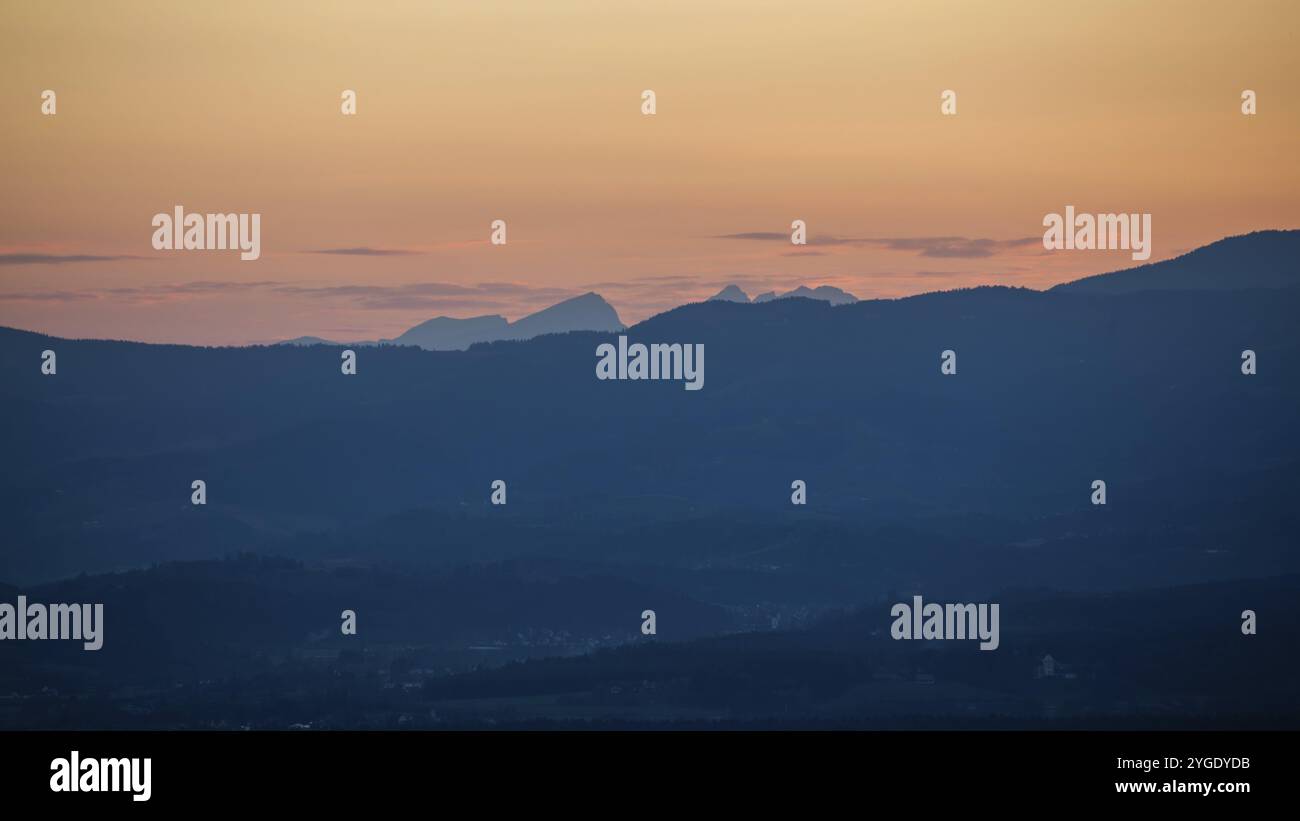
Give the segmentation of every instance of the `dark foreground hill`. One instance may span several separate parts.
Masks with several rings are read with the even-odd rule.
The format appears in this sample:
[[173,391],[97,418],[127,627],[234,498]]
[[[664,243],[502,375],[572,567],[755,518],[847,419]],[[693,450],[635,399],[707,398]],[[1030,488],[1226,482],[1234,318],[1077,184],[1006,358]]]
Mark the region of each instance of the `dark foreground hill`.
[[[525,517],[569,526],[587,519],[650,518],[824,516],[859,522],[972,515],[1025,519],[1089,513],[1140,513],[1154,499],[1237,499],[1252,475],[1300,462],[1300,339],[1295,332],[1300,289],[1148,292],[1110,296],[986,288],[840,306],[793,298],[759,305],[713,302],[683,307],[629,329],[630,341],[704,344],[704,389],[687,392],[680,381],[596,380],[596,347],[615,335],[574,333],[442,353],[402,347],[360,350],[356,376],[340,374],[338,349],[327,347],[200,348],[54,339],[18,331],[0,330],[0,448],[7,456],[0,513],[7,549],[0,559],[0,577],[15,582],[173,558],[214,556],[302,533],[320,533],[421,509],[498,518]],[[58,375],[40,375],[40,356],[48,348],[58,352]],[[1108,507],[1090,505],[1093,480],[1108,482]],[[790,505],[792,481],[807,482],[808,506]],[[208,506],[191,506],[191,482],[206,481]],[[491,482],[508,485],[508,505],[490,506]],[[944,349],[957,353],[957,374],[939,372]],[[1258,374],[1242,375],[1245,349],[1257,355]],[[431,532],[428,552],[442,549]]]
[[1300,286],[1300,230],[1278,231],[1274,230],[1229,237],[1171,259],[1120,271],[1093,276],[1056,286],[1053,291],[1080,293],[1128,293],[1145,290],[1239,290],[1255,288],[1286,288]]
[[[796,297],[752,305],[718,301],[681,307],[625,331],[628,341],[704,346],[703,389],[686,391],[682,380],[597,380],[598,346],[619,344],[618,333],[577,332],[440,352],[394,346],[359,349],[356,375],[341,374],[339,346],[212,348],[58,339],[0,328],[0,565],[1,595],[105,603],[106,649],[91,653],[65,642],[2,642],[0,722],[12,726],[443,726],[465,723],[712,721],[949,724],[964,715],[1001,726],[1054,720],[1128,722],[1293,719],[1297,487],[1300,483],[1300,288],[1150,289],[1147,269],[1113,275],[1119,294],[986,288],[837,306]],[[917,592],[931,601],[1003,601],[1007,635],[996,653],[881,640],[880,606]],[[1060,659],[1063,675],[1033,678],[1042,653]],[[655,609],[660,632],[650,639],[639,631],[642,610]],[[1260,635],[1241,635],[1239,613],[1258,610]],[[338,633],[341,610],[357,610],[358,636]],[[1251,284],[1250,270],[1215,265],[1220,274]],[[194,480],[206,481],[207,505],[190,504]],[[790,504],[793,481],[806,482],[807,505]],[[41,374],[43,351],[57,353],[57,374]],[[490,504],[495,481],[506,482],[507,505]],[[1096,480],[1106,482],[1106,505],[1091,504]],[[940,371],[945,350],[955,356],[956,374]]]

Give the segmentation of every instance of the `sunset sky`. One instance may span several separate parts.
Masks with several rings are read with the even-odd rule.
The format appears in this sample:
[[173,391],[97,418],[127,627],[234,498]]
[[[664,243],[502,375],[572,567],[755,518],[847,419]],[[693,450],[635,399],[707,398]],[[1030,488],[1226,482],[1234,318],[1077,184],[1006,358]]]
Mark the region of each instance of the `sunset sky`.
[[[501,314],[511,319],[590,289],[605,296],[629,323],[736,283],[751,293],[829,283],[868,299],[980,284],[1041,286],[1134,264],[1126,252],[1044,252],[1043,215],[1064,210],[1152,213],[1154,262],[1235,233],[1300,226],[1300,2],[1274,2],[836,2],[598,1],[98,3],[3,0],[0,4],[0,180],[0,324],[65,336],[220,344],[270,341],[308,334],[341,340],[387,337],[429,317]],[[195,212],[261,213],[261,259],[241,262],[237,252],[155,252],[150,218],[179,204]],[[810,244],[799,249],[787,241],[793,219],[807,221]],[[507,246],[487,242],[494,218],[508,222]],[[957,91],[958,115],[940,115],[940,93]],[[1258,115],[1240,114],[1242,89],[1258,93]],[[358,114],[340,114],[342,90],[358,92]],[[57,115],[41,115],[42,90],[57,92]],[[643,89],[657,92],[657,114],[640,113]]]

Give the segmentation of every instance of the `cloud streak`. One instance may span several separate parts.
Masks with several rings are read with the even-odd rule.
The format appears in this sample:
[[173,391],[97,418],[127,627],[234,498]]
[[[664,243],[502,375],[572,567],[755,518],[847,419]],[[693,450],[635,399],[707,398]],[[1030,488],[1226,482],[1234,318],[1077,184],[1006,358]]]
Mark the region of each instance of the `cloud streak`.
[[886,238],[871,241],[890,250],[916,252],[919,256],[935,258],[984,258],[993,256],[1001,252],[1034,245],[1042,240],[1038,237],[1028,237],[1005,240],[984,238],[948,237],[916,237],[914,238]]
[[86,262],[107,262],[125,260],[149,260],[152,258],[132,255],[100,255],[78,254],[65,255],[55,254],[27,253],[5,253],[0,255],[0,265],[59,265]]
[[300,300],[316,300],[367,310],[485,310],[513,312],[517,309],[530,310],[564,300],[583,292],[579,289],[543,287],[507,282],[488,282],[470,286],[440,282],[431,282],[394,285],[315,285],[298,282],[270,281],[230,282],[203,280],[190,282],[131,287],[117,287],[0,293],[0,301],[23,301],[47,303],[70,303],[97,300],[120,303],[141,304],[249,293]]
[[361,246],[357,247],[307,250],[300,253],[332,255],[381,257],[388,256],[403,256],[418,255],[423,252],[401,249],[386,249]]
[[[828,247],[842,246],[857,247],[880,247],[888,250],[911,252],[923,257],[938,258],[987,258],[1002,252],[1034,245],[1040,241],[1040,237],[1028,237],[1003,240],[988,238],[972,238],[957,236],[889,237],[880,238],[860,237],[842,237],[824,235],[810,237],[806,245]],[[715,239],[758,241],[790,241],[790,235],[780,232],[743,232],[714,236]],[[818,252],[788,252],[787,255],[814,254]]]

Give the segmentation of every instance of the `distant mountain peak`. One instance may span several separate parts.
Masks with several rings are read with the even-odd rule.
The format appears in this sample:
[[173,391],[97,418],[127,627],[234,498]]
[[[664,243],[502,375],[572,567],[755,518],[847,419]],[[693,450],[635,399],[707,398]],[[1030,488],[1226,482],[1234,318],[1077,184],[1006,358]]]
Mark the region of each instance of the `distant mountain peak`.
[[750,299],[746,292],[738,286],[734,284],[730,284],[718,293],[708,299],[708,301],[721,301],[749,303]]
[[857,297],[841,289],[831,286],[823,285],[811,289],[806,286],[801,285],[778,298],[800,297],[826,301],[833,305],[850,304],[858,301]]
[[625,328],[613,306],[596,292],[587,292],[521,318],[510,324],[506,338],[515,339],[527,339],[544,334],[574,331],[617,331]]
[[767,302],[778,299],[793,298],[805,298],[828,302],[833,305],[851,304],[859,301],[856,296],[836,287],[823,285],[812,289],[803,284],[791,290],[778,294],[772,291],[756,296],[752,302],[757,303]]
[[587,292],[523,317],[513,323],[498,314],[466,318],[440,316],[425,321],[409,329],[391,341],[395,344],[416,346],[430,350],[463,350],[476,343],[504,340],[524,340],[545,334],[587,330],[616,331],[625,328],[615,310],[605,299],[595,292]]
[[300,346],[323,345],[334,346],[340,343],[318,337],[312,336],[301,336],[299,337],[282,341],[274,344],[285,345]]

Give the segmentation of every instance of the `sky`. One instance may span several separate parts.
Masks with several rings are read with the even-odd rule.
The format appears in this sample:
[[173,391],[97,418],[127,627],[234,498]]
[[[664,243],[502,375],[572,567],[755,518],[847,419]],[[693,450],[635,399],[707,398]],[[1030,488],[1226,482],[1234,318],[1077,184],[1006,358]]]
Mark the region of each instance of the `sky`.
[[[629,324],[736,283],[751,293],[826,284],[872,299],[984,284],[1040,287],[1136,264],[1125,251],[1044,251],[1042,218],[1065,210],[1152,214],[1153,262],[1252,229],[1300,227],[1299,3],[1095,0],[1085,3],[656,0],[652,2],[80,2],[0,0],[0,324],[64,336],[211,344],[267,342],[309,334],[339,340],[386,338],[432,316],[523,315],[588,290],[602,294]],[[179,205],[188,212],[261,213],[261,257],[247,262],[228,251],[156,251],[151,219]],[[796,218],[807,223],[808,245],[787,240]],[[507,244],[489,243],[492,221],[506,220]],[[1244,89],[1256,91],[1258,114],[1240,113]],[[357,92],[356,115],[340,113],[343,90]],[[945,89],[957,92],[956,116],[939,111]],[[56,115],[40,112],[45,89],[56,91]],[[642,91],[656,92],[656,114],[642,114]]]

